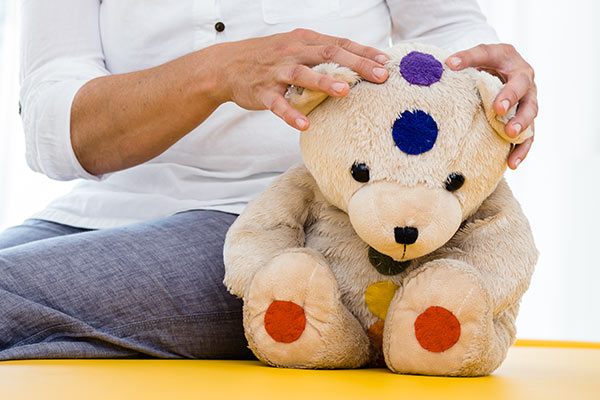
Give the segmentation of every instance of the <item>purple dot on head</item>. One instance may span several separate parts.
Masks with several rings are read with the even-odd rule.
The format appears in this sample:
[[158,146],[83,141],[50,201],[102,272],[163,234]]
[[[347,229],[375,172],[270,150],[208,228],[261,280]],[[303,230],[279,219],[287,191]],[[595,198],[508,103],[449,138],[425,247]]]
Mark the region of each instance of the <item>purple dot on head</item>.
[[439,81],[441,78],[443,71],[443,67],[440,61],[431,55],[415,51],[413,51],[402,58],[400,65],[400,71],[403,77],[410,83],[416,85],[429,86]]

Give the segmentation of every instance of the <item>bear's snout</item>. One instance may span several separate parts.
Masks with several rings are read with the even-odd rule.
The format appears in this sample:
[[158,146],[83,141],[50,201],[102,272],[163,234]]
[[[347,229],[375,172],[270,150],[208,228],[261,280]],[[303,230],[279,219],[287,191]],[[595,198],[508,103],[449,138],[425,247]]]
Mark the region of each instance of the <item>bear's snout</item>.
[[445,244],[457,231],[462,220],[462,210],[458,199],[444,188],[430,188],[423,186],[407,187],[395,182],[379,181],[362,186],[350,199],[348,209],[351,224],[360,238],[377,251],[390,257],[397,261],[405,261],[428,254]]

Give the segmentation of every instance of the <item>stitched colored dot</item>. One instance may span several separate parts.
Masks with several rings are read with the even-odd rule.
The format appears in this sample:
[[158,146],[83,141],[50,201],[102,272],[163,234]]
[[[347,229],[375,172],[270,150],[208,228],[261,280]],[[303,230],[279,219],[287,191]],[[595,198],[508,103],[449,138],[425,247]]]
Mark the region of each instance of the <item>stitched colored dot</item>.
[[369,246],[368,253],[368,258],[371,264],[380,274],[385,275],[391,276],[396,275],[402,272],[411,265],[412,261],[397,261],[392,258],[391,257],[379,252],[373,248]]
[[292,302],[286,301],[280,301],[276,300],[271,303],[266,312],[264,318],[264,325],[267,332],[276,342],[289,343],[296,341],[301,335],[305,328],[306,322],[304,311],[300,306]]
[[399,286],[389,281],[380,281],[370,285],[365,292],[365,302],[368,308],[374,315],[383,320],[385,320],[390,303],[392,300],[398,287]]
[[377,350],[382,350],[383,337],[384,323],[383,321],[377,321],[368,328],[367,333],[373,347]]
[[371,325],[367,331],[367,334],[371,342],[372,346],[376,350],[376,355],[373,362],[375,367],[385,367],[385,361],[382,350],[383,346],[383,341],[384,321],[378,321]]
[[406,110],[395,120],[392,130],[393,139],[397,146],[405,153],[411,155],[416,155],[424,153],[428,151],[434,146],[438,133],[438,127],[434,119],[428,114],[420,109],[413,112]]
[[432,352],[442,352],[451,348],[460,339],[461,328],[458,319],[449,311],[443,307],[433,306],[428,308],[421,314],[417,318],[414,323],[415,333],[417,339],[422,348]]
[[422,53],[417,51],[413,51],[402,58],[400,65],[400,71],[403,77],[410,83],[415,85],[428,86],[439,81],[443,73],[443,64],[430,54]]

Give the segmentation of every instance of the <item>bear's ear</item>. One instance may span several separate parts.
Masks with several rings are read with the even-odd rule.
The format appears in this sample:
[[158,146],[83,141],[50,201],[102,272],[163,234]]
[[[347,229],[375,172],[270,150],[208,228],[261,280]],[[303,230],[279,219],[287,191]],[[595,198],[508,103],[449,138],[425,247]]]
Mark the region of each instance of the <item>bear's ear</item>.
[[[324,93],[296,86],[291,86],[288,90],[285,96],[292,106],[304,114],[307,115],[328,97],[328,95]],[[348,68],[340,66],[334,63],[324,63],[313,67],[313,70],[322,74],[329,75],[335,79],[344,81],[351,87],[357,83],[360,79],[359,75]]]
[[502,82],[495,76],[483,71],[477,73],[477,83],[476,85],[481,97],[486,117],[489,123],[499,135],[508,142],[518,144],[533,136],[533,132],[530,127],[521,132],[516,138],[512,138],[507,135],[505,131],[505,126],[511,118],[515,115],[517,106],[513,106],[504,116],[500,116],[493,110],[493,104],[496,97],[503,88]]

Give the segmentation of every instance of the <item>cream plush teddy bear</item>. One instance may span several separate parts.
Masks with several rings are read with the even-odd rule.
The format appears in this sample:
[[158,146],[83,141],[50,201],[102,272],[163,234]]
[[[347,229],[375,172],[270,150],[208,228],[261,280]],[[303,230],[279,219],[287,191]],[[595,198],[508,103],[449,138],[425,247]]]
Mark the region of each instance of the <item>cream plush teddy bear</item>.
[[529,224],[503,177],[511,144],[521,142],[532,134],[528,129],[512,140],[503,133],[507,118],[498,117],[491,106],[502,85],[498,78],[471,68],[457,73],[445,67],[446,52],[430,46],[404,43],[389,50],[389,79],[381,85],[359,80],[354,72],[331,63],[314,68],[353,85],[347,97],[335,98],[300,88],[291,88],[287,96],[293,105],[310,115],[311,127],[299,137],[304,163],[291,168],[249,204],[228,232],[224,251],[227,288],[244,301],[244,326],[249,345],[258,358],[271,365],[304,368],[353,368],[384,361],[393,372],[434,375],[474,376],[492,373],[501,363],[515,338],[515,320],[521,298],[530,282],[537,255]]

